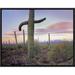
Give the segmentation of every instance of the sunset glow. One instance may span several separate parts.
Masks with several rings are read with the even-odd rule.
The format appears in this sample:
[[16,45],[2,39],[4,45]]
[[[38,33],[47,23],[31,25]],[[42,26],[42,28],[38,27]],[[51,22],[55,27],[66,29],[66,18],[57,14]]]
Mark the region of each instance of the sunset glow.
[[[39,41],[40,42],[48,41],[48,33],[50,33],[50,39],[51,41],[56,40],[62,40],[73,41],[73,11],[71,10],[35,10],[35,19],[39,19],[43,17],[46,17],[46,21],[42,22],[44,23],[39,24],[35,24],[35,30],[34,39]],[[22,31],[21,31],[22,32],[18,31],[18,27],[21,22],[26,20],[27,22],[28,18],[28,10],[2,10],[2,43],[15,43],[14,31],[16,31],[17,35],[17,39],[18,43],[22,43],[23,41],[23,35]],[[25,41],[27,41],[27,28],[28,30],[27,26],[23,26],[22,30],[24,29],[25,31]]]

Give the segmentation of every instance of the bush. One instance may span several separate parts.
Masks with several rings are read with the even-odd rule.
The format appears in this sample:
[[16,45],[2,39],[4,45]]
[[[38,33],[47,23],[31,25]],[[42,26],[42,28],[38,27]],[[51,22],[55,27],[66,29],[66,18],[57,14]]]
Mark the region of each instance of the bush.
[[61,62],[66,60],[70,57],[73,56],[73,45],[65,43],[60,44],[56,45],[56,47],[49,51],[49,59],[52,61],[57,62],[55,63]]

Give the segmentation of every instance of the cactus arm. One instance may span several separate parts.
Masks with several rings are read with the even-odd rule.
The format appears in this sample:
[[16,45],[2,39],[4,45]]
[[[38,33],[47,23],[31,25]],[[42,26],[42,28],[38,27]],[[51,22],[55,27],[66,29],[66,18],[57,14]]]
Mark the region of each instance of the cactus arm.
[[[28,21],[26,21],[22,22],[19,26],[19,31],[21,31],[21,27],[24,25],[27,25],[28,23]],[[45,18],[42,19],[33,21],[35,22],[33,23],[40,23],[44,21],[45,20],[47,19]]]
[[34,23],[40,23],[44,21],[45,20],[47,19],[45,18],[44,18],[40,20],[35,20]]
[[21,27],[24,25],[27,25],[28,23],[28,21],[24,21],[26,22],[22,22],[19,26],[19,31],[21,31]]

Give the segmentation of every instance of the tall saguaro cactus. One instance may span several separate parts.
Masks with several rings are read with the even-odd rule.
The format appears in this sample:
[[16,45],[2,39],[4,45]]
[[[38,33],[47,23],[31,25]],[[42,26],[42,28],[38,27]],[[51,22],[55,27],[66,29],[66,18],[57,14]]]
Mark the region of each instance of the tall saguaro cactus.
[[34,47],[34,23],[40,23],[46,19],[47,18],[44,18],[40,20],[34,20],[34,9],[30,9],[29,12],[29,17],[28,21],[26,21],[22,22],[19,26],[19,31],[21,31],[21,27],[24,25],[27,25],[28,23],[28,57],[31,62],[31,58],[35,55],[33,53]]
[[29,10],[29,14],[28,27],[28,54],[29,58],[32,58],[34,56],[32,52],[34,49],[34,10]]

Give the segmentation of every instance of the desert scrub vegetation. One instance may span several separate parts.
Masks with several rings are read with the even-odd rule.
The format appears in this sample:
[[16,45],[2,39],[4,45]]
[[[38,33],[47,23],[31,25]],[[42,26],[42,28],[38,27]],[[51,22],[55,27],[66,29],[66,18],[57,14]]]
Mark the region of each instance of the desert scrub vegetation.
[[[55,62],[53,63],[57,64],[68,61],[68,60],[73,59],[73,43],[67,42],[62,42],[64,43],[57,44],[52,47],[49,52],[49,57],[50,61]],[[70,64],[72,65],[73,63],[73,61],[70,63],[67,62],[67,65]],[[55,47],[54,48],[54,46],[55,46]]]
[[[50,44],[50,46],[49,48],[47,43],[45,44],[41,43],[37,41],[35,41],[34,44],[34,48],[32,52],[32,55],[34,55],[32,58],[31,62],[29,63],[32,65],[72,65],[73,63],[73,42],[66,42],[68,41],[64,42],[58,43],[57,44],[53,43]],[[23,44],[19,44],[18,46],[18,50],[16,50],[16,46],[14,45],[9,45],[11,46],[7,45],[2,46],[2,65],[28,65],[28,56],[27,58],[28,53],[27,44],[28,44],[26,41],[25,47],[24,49]]]

